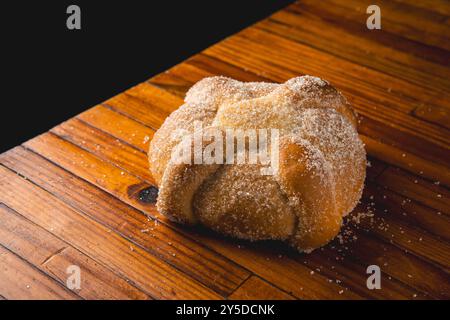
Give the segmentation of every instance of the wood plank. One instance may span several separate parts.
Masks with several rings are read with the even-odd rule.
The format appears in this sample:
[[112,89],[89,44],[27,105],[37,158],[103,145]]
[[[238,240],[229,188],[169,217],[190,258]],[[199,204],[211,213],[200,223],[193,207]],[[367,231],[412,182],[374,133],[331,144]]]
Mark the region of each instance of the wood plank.
[[69,245],[47,232],[43,231],[23,218],[17,215],[3,204],[0,203],[0,244],[23,259],[27,261],[32,265],[39,266],[47,260],[52,255],[64,249]]
[[[422,97],[421,101],[430,103],[437,99],[443,104],[445,100],[440,100],[436,92],[444,93],[448,91],[450,69],[446,67],[419,57],[415,57],[408,53],[373,41],[364,34],[349,33],[342,25],[333,24],[328,21],[326,17],[314,15],[300,7],[295,13],[285,10],[280,11],[271,16],[268,20],[263,20],[255,26],[264,30],[296,41],[363,66],[371,68],[402,80],[406,87],[398,86],[398,82],[392,84],[399,87],[392,90],[392,94],[401,94],[414,101],[416,97]],[[405,89],[411,85],[406,83],[414,84],[417,90],[408,93]]]
[[[204,73],[207,72],[211,75],[226,75],[240,81],[249,82],[271,82],[271,80],[267,78],[262,77],[259,75],[252,73],[247,70],[242,69],[233,65],[210,56],[200,53],[187,60],[183,65],[185,65],[197,71],[196,77],[200,76],[200,79],[206,76]],[[183,74],[191,79],[190,70],[186,73],[184,70]],[[199,81],[194,79],[191,83]]]
[[99,105],[84,112],[77,116],[77,118],[90,125],[101,129],[109,134],[113,134],[123,141],[135,146],[139,151],[148,152],[148,143],[153,138],[154,130],[144,126],[138,122],[123,116],[101,105]]
[[294,298],[290,295],[278,289],[272,285],[265,281],[255,276],[252,276],[241,285],[229,298],[231,300],[293,300]]
[[76,294],[85,299],[148,299],[150,297],[128,283],[128,279],[123,279],[116,275],[87,256],[72,247],[47,231],[33,224],[2,204],[0,204],[0,244],[9,250],[58,281],[61,285],[65,286],[68,277],[67,268],[71,265],[75,265],[80,267],[82,273],[80,290],[75,289]]
[[81,279],[80,289],[74,289],[79,295],[86,299],[93,300],[149,300],[151,297],[131,285],[129,279],[124,279],[116,275],[106,268],[84,254],[72,247],[67,247],[66,249],[53,256],[45,262],[44,267],[47,271],[62,281],[66,281],[67,277],[67,267],[73,265],[80,267],[80,281]]
[[[308,0],[302,0],[301,2],[297,2],[288,7],[288,10],[296,11],[298,7],[319,16],[326,17],[327,21],[331,21],[346,28],[350,33],[366,34],[368,38],[383,44],[389,45],[398,49],[423,58],[445,65],[446,57],[448,54],[448,47],[443,48],[436,44],[436,38],[429,37],[423,32],[424,28],[421,30],[416,27],[411,28],[408,26],[396,25],[391,21],[387,21],[382,22],[382,32],[368,32],[366,25],[366,20],[368,16],[365,12],[368,5],[364,7],[360,4],[354,5],[354,2],[348,4],[335,1],[328,1],[324,3]],[[411,23],[419,18],[410,17]],[[386,13],[382,19],[386,20]]]
[[[367,266],[374,264],[380,266],[383,273],[383,279],[395,280],[416,289],[416,294],[424,293],[435,298],[446,296],[446,283],[439,288],[429,289],[429,283],[427,279],[430,273],[434,273],[431,277],[436,285],[440,285],[440,281],[448,277],[447,268],[441,266],[437,266],[429,261],[418,257],[419,248],[413,247],[415,251],[410,251],[402,247],[407,241],[402,237],[411,236],[412,232],[405,232],[405,234],[401,234],[402,239],[393,238],[392,241],[386,238],[382,242],[383,237],[376,231],[376,223],[372,224],[363,220],[355,227],[351,222],[347,222],[340,235],[331,243],[325,248],[323,254],[330,259],[335,271],[337,265],[341,266],[347,264],[352,265],[353,270],[358,270],[363,275]],[[305,262],[309,264],[313,263],[319,266],[318,271],[322,272],[326,271],[316,261],[314,255],[319,253],[314,253],[306,258]],[[441,251],[434,254],[432,258],[441,261],[449,258],[447,253]],[[409,263],[403,267],[403,273],[395,268],[407,262]],[[341,277],[333,276],[332,272],[329,276],[332,279],[338,279],[342,281]],[[389,287],[395,287],[397,283],[389,283]],[[419,236],[414,240],[419,243]],[[424,247],[431,247],[428,242]],[[401,230],[395,232],[400,236]],[[387,268],[388,265],[395,266],[392,268]],[[389,222],[389,225],[394,226],[394,223]],[[349,275],[344,269],[344,275]],[[364,229],[365,226],[370,228]],[[410,298],[414,293],[409,295]],[[392,292],[395,290],[388,290]]]
[[351,255],[345,260],[337,249],[328,249],[332,247],[341,247],[339,243],[333,242],[323,249],[317,250],[308,255],[298,253],[288,250],[283,244],[253,243],[229,240],[224,241],[210,235],[197,232],[195,236],[219,252],[233,259],[259,276],[298,298],[303,299],[354,299],[358,296],[348,294],[357,292],[360,297],[382,299],[388,297],[395,299],[407,299],[416,294],[425,297],[420,291],[412,289],[387,275],[383,278],[386,291],[368,290],[366,286],[367,277],[365,272],[367,265],[365,261],[356,261]]
[[[137,286],[156,298],[179,299],[220,298],[217,294],[187,276],[163,261],[156,258],[136,245],[98,223],[81,215],[63,202],[12,172],[0,166],[0,189],[2,196],[2,202],[28,219],[53,233],[79,250],[90,256],[94,256],[105,265],[109,265],[111,269],[134,282]],[[27,194],[26,200],[19,195]]]
[[412,2],[407,0],[394,0],[395,2],[404,3],[418,8],[425,9],[439,13],[443,15],[450,16],[450,6],[447,0],[426,0],[416,1]]
[[167,116],[173,111],[183,104],[183,100],[178,97],[156,87],[152,86],[147,83],[142,83],[104,102],[105,105],[136,120],[153,129],[158,129]]
[[[397,3],[393,1],[380,0],[377,4],[382,8],[383,25],[382,30],[393,33],[402,37],[447,50],[450,50],[449,38],[450,28],[443,23],[448,16],[423,9],[418,9],[405,3]],[[327,0],[329,6],[346,11],[345,17],[351,16],[363,22],[367,19],[366,8],[373,3],[369,0],[349,0],[344,2],[336,0]],[[417,24],[417,20],[420,20],[420,24]],[[303,1],[307,2],[311,0]]]
[[388,243],[377,243],[372,237],[365,235],[362,231],[358,235],[358,241],[348,243],[348,256],[346,255],[345,259],[351,255],[357,260],[367,265],[378,265],[388,275],[403,282],[435,299],[449,299],[450,286],[447,273],[422,260],[417,258],[409,252],[393,246]]
[[[125,171],[131,172],[149,184],[153,184],[153,178],[148,168],[148,160],[145,153],[141,152],[128,144],[123,143],[123,142],[108,135],[95,128],[89,126],[77,119],[71,119],[52,129],[51,132],[56,134],[71,142],[80,146],[85,149],[91,150],[95,154],[101,154],[105,156],[102,158],[116,164]],[[81,166],[86,162],[80,162]],[[147,133],[148,129],[143,132]]]
[[148,80],[149,83],[162,89],[170,92],[184,100],[184,98],[186,93],[191,86],[205,77],[218,76],[218,75],[227,76],[240,81],[251,82],[259,82],[263,81],[267,82],[271,80],[260,76],[210,56],[199,53],[186,61],[177,65],[158,75]]
[[[449,265],[450,261],[450,244],[437,237],[434,236],[427,232],[407,222],[408,215],[415,215],[406,209],[399,211],[403,214],[394,216],[388,211],[381,210],[383,204],[377,204],[369,209],[375,216],[369,221],[363,218],[356,227],[365,229],[368,233],[377,235],[380,238],[395,245],[406,252],[411,252],[422,259],[435,265],[448,273],[450,269]],[[364,199],[367,204],[375,198],[371,192],[372,188],[368,187],[365,191]],[[361,205],[355,210],[364,212],[364,205]],[[435,214],[436,219],[440,222],[444,219]]]
[[48,277],[0,245],[0,294],[9,300],[62,300],[76,300],[80,298],[52,279]]
[[450,129],[450,116],[448,108],[443,107],[439,106],[430,105],[423,103],[417,107],[414,111],[414,115],[420,118],[436,124]]
[[[0,156],[0,162],[4,165],[19,173],[78,210],[88,215],[108,228],[115,231],[139,245],[158,257],[166,261],[224,295],[231,293],[249,276],[248,272],[199,244],[169,228],[163,223],[159,224],[143,215],[141,211],[136,210],[79,178],[74,176],[37,155],[18,147]],[[147,188],[142,182],[136,186],[142,188]],[[102,165],[100,161],[96,168]],[[108,179],[101,176],[103,180]],[[123,176],[118,173],[121,179]]]
[[[448,231],[450,229],[450,217],[426,206],[421,205],[417,201],[409,199],[383,187],[375,184],[367,184],[365,193],[366,197],[365,202],[374,202],[377,212],[381,217],[385,215],[395,216],[395,219],[402,220],[402,223],[413,226],[421,229],[428,233],[436,235],[438,237],[450,241],[450,235]],[[384,223],[384,227],[380,225],[378,227],[387,228]]]
[[[197,238],[207,242],[209,246],[240,263],[262,278],[277,285],[277,287],[298,298],[303,299],[360,299],[367,296],[363,292],[362,287],[364,283],[351,281],[350,277],[355,275],[355,270],[347,270],[348,277],[343,281],[338,283],[330,280],[326,273],[319,273],[315,270],[314,265],[306,265],[298,259],[298,253],[294,253],[289,250],[282,244],[254,244],[243,241],[234,241],[230,239],[217,238],[217,236],[206,233],[206,234],[199,232],[195,234]],[[322,265],[324,265],[323,259],[319,259]]]
[[[339,239],[320,249],[322,255],[327,256],[325,265],[319,254],[314,254],[303,257],[303,264],[313,266],[315,273],[319,272],[326,275],[329,281],[339,283],[359,283],[365,286],[367,279],[367,268],[370,262],[363,262],[359,259],[354,259],[352,253],[346,243],[341,244]],[[383,290],[368,290],[366,286],[362,292],[365,292],[368,298],[383,299],[405,300],[415,296],[421,299],[430,299],[427,293],[421,292],[406,285],[392,276],[381,268],[382,286]],[[352,273],[347,271],[352,269]]]
[[377,183],[401,194],[408,198],[410,198],[430,207],[441,213],[450,214],[450,193],[446,188],[439,186],[438,181],[435,183],[431,183],[419,177],[410,174],[398,168],[389,167],[377,179]]
[[364,135],[360,135],[361,138],[365,145],[366,150],[369,155],[378,159],[384,162],[403,169],[428,180],[435,182],[439,181],[446,186],[450,186],[450,173],[445,166],[434,162],[428,161],[412,153],[390,145],[386,144]]
[[[225,40],[222,44],[214,46],[206,50],[208,54],[215,53],[217,58],[222,58],[221,54],[229,53],[229,50],[236,50],[234,54],[240,54],[252,51],[247,59],[255,60],[261,66],[271,63],[270,77],[277,73],[278,78],[283,77],[283,80],[306,73],[316,75],[335,83],[337,87],[350,96],[357,96],[371,103],[376,102],[381,111],[385,106],[403,113],[411,111],[413,107],[410,103],[406,103],[405,96],[395,94],[397,90],[402,91],[409,86],[400,80],[339,58],[322,51],[314,49],[297,42],[269,33],[264,30],[255,28],[244,30],[232,38]],[[267,55],[272,51],[278,52],[275,54]],[[346,71],[345,80],[341,75]],[[327,68],[326,65],[333,65],[333,68]]]
[[405,151],[406,154],[410,153],[420,158],[422,158],[432,163],[436,163],[437,165],[450,166],[450,154],[447,148],[445,148],[431,144],[426,140],[421,137],[416,136],[412,136],[408,133],[401,130],[383,121],[371,119],[368,117],[359,116],[360,122],[358,126],[358,132],[384,144]]

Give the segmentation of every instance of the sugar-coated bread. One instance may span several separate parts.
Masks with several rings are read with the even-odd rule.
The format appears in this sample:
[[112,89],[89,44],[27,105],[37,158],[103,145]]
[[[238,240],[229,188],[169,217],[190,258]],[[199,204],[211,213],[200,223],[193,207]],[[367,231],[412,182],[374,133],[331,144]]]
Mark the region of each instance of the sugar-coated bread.
[[[366,167],[366,154],[356,129],[357,122],[355,114],[346,99],[329,83],[316,77],[303,76],[291,79],[283,84],[263,83],[245,83],[224,77],[205,78],[194,85],[186,94],[185,103],[168,117],[151,142],[149,153],[150,169],[160,189],[156,207],[160,212],[175,221],[190,224],[200,223],[221,233],[239,238],[252,240],[275,239],[286,241],[300,251],[310,251],[327,243],[337,235],[342,223],[342,218],[352,210],[360,199],[364,183]],[[227,164],[224,151],[223,162],[197,163],[193,161],[180,161],[179,155],[188,147],[193,150],[197,130],[193,124],[201,120],[203,128],[201,134],[207,137],[221,137],[220,146],[225,150],[227,130],[277,129],[279,133],[278,148],[279,167],[271,175],[262,173],[263,163]],[[204,143],[197,152],[205,152],[209,143]],[[273,155],[274,149],[271,143],[268,152]],[[193,160],[194,154],[183,155]]]

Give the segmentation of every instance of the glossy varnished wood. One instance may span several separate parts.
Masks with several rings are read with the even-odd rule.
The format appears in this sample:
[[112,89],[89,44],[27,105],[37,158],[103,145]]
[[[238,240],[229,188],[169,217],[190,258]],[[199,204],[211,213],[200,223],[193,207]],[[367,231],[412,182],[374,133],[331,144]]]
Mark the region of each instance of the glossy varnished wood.
[[[301,0],[162,73],[53,128],[48,132],[0,155],[0,300],[7,299],[450,299],[450,161],[449,140],[450,56],[449,37],[450,5],[445,1],[381,1],[382,30],[369,31],[365,26],[366,10],[370,0],[326,1]],[[262,81],[281,82],[301,74],[312,74],[329,80],[346,95],[360,115],[359,133],[366,146],[369,163],[362,201],[347,220],[344,241],[337,238],[328,245],[310,254],[299,254],[279,243],[250,243],[225,238],[202,228],[190,228],[172,223],[158,213],[154,203],[144,197],[142,192],[156,185],[148,169],[147,150],[154,133],[168,115],[181,105],[186,91],[197,81],[207,76],[224,75],[243,81]],[[368,290],[366,268],[373,263],[381,267],[382,290]],[[67,268],[72,264],[81,268],[81,289],[69,290],[66,286]],[[369,217],[357,219],[359,213],[370,213]]]

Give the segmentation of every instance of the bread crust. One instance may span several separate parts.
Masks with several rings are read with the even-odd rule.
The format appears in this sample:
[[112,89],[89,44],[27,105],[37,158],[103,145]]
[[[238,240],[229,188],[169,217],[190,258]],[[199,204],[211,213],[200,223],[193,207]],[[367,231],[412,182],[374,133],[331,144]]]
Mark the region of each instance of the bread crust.
[[[337,235],[342,223],[342,218],[352,210],[360,199],[365,179],[366,161],[365,149],[356,131],[357,117],[347,100],[329,83],[316,77],[304,76],[291,79],[282,84],[262,83],[244,83],[224,77],[205,78],[193,86],[186,95],[185,104],[169,116],[155,135],[150,145],[149,154],[150,169],[160,189],[157,205],[159,211],[174,221],[191,224],[200,223],[218,232],[242,239],[257,240],[270,239],[286,241],[300,251],[310,251],[327,243]],[[261,164],[230,164],[216,163],[208,164],[180,163],[174,159],[174,155],[179,153],[183,145],[194,143],[194,121],[202,121],[205,132],[212,131],[221,136],[224,144],[227,129],[256,129],[267,128],[278,129],[280,133],[279,154],[279,170],[273,175],[261,175]],[[201,151],[206,150],[203,144]]]

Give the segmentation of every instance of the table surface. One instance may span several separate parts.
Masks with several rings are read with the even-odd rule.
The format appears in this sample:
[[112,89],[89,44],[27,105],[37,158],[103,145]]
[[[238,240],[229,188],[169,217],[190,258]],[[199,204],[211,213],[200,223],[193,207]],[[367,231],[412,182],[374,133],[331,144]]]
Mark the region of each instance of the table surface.
[[[450,194],[449,149],[450,115],[450,6],[448,1],[380,1],[382,30],[366,29],[366,9],[371,1],[324,1],[306,0],[294,4],[209,48],[178,65],[102,103],[11,150],[0,155],[0,299],[352,299],[450,299]],[[251,243],[225,238],[201,228],[189,228],[169,222],[156,211],[155,206],[142,197],[141,191],[153,185],[154,180],[149,172],[146,153],[149,141],[166,117],[182,104],[185,92],[197,81],[207,76],[223,75],[244,81],[264,81],[281,82],[301,74],[311,74],[328,80],[348,98],[361,117],[359,132],[365,144],[370,163],[363,198],[348,220],[341,236],[325,247],[310,254],[299,254],[279,243]],[[366,283],[368,265],[378,265],[381,270],[381,289],[368,290]],[[80,271],[80,288],[68,289],[67,283],[75,285],[77,272],[69,266],[78,266]]]

